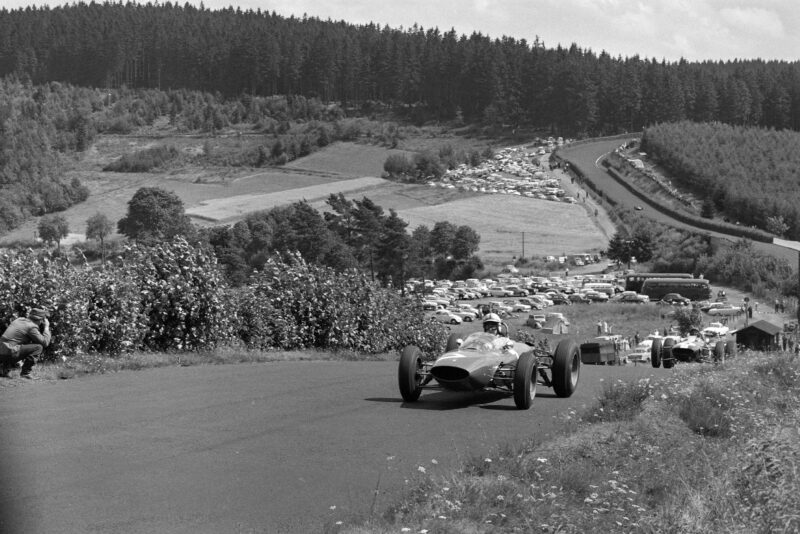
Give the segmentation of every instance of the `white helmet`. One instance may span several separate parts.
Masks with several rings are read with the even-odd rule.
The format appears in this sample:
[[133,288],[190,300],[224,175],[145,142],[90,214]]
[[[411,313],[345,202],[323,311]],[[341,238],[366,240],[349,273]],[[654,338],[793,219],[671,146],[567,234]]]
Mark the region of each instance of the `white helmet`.
[[499,324],[501,321],[500,317],[497,314],[493,313],[488,313],[483,319],[483,324],[485,325],[488,323],[495,323]]

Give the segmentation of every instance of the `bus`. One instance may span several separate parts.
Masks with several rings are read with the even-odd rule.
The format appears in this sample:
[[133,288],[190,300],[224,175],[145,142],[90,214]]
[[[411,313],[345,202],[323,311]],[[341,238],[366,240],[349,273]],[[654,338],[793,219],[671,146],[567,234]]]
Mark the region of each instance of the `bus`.
[[671,278],[648,278],[642,282],[640,293],[648,296],[652,302],[662,299],[667,293],[678,293],[682,296],[690,299],[694,301],[706,300],[711,298],[711,288],[707,279],[695,278],[682,278],[675,277]]
[[641,293],[642,284],[646,279],[653,278],[693,278],[692,274],[686,273],[632,273],[625,276],[625,291],[633,291],[637,293]]

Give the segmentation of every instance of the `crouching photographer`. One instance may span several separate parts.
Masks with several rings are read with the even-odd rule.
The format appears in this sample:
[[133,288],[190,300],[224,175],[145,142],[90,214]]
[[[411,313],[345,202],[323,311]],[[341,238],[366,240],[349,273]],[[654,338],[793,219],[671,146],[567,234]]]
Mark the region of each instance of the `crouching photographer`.
[[50,328],[47,311],[40,308],[32,308],[26,317],[19,317],[11,323],[0,338],[0,377],[10,378],[10,369],[16,367],[21,360],[22,362],[20,378],[32,379],[31,371],[37,360],[45,348],[50,344],[51,338]]

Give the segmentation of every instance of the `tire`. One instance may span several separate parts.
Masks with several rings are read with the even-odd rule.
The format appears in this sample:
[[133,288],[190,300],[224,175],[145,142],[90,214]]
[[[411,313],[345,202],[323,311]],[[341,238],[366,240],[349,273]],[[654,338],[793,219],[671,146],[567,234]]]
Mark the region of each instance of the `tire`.
[[460,347],[462,336],[457,333],[452,333],[448,338],[445,351],[448,352],[458,349]]
[[538,369],[536,363],[536,358],[532,352],[526,352],[519,356],[513,381],[513,395],[515,404],[518,409],[525,410],[530,408],[536,393]]
[[735,339],[731,339],[726,341],[726,355],[731,358],[734,358],[737,354],[737,350],[738,350]]
[[672,348],[675,343],[674,339],[669,338],[663,341],[661,356],[661,362],[664,368],[668,369],[674,367],[675,361],[672,355]]
[[399,388],[404,402],[414,402],[419,399],[422,389],[421,385],[422,377],[420,371],[422,367],[422,354],[419,348],[415,346],[408,346],[403,349],[400,360],[398,375]]
[[465,316],[463,320],[465,321],[463,322],[472,322],[473,320],[474,319],[470,316]]
[[455,319],[451,319],[450,324],[453,325],[457,325],[460,323]]
[[553,357],[552,374],[551,380],[556,395],[563,398],[571,396],[577,388],[580,375],[581,363],[580,351],[576,342],[570,339],[560,340],[557,346]]
[[726,352],[725,347],[725,341],[719,341],[715,344],[713,353],[714,361],[723,361]]
[[659,368],[661,365],[661,361],[662,341],[659,339],[654,339],[651,348],[650,357],[651,355],[651,364],[653,368]]

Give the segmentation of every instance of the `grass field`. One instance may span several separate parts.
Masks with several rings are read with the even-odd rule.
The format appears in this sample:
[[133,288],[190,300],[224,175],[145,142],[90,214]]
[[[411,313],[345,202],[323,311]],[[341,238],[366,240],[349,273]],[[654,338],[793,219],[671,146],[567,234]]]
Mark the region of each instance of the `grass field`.
[[[471,226],[481,235],[480,254],[487,265],[510,263],[512,257],[598,251],[606,247],[607,238],[596,227],[583,208],[573,205],[500,195],[482,195],[455,190],[390,182],[380,178],[386,158],[391,154],[411,154],[407,151],[365,144],[340,142],[279,168],[262,169],[204,166],[194,163],[191,157],[206,150],[221,154],[247,149],[264,137],[256,134],[209,137],[175,134],[163,121],[146,131],[131,135],[102,135],[72,166],[65,179],[79,178],[91,191],[88,200],[63,212],[71,233],[61,244],[84,241],[86,219],[97,213],[105,214],[114,224],[126,214],[128,203],[138,189],[145,187],[160,187],[175,193],[183,200],[186,211],[200,225],[231,224],[251,212],[305,199],[320,211],[326,209],[325,199],[332,193],[343,193],[349,199],[370,198],[387,212],[392,208],[409,223],[409,231],[422,224],[432,227],[438,221]],[[145,173],[114,173],[101,170],[109,163],[126,154],[162,145],[172,145],[187,156],[186,164],[164,170]],[[489,143],[420,130],[416,135],[404,138],[401,147],[416,150],[428,148],[435,151],[444,145],[462,151]],[[0,238],[0,244],[33,239],[39,219],[32,219],[16,230]]]
[[428,206],[401,210],[397,213],[413,228],[421,224],[431,227],[437,221],[448,221],[456,225],[467,225],[475,229],[481,236],[479,255],[487,262],[510,262],[513,256],[522,257],[524,252],[524,257],[567,254],[598,251],[606,247],[605,237],[591,221],[582,206],[508,195],[481,195],[472,198],[457,200],[437,206]]

